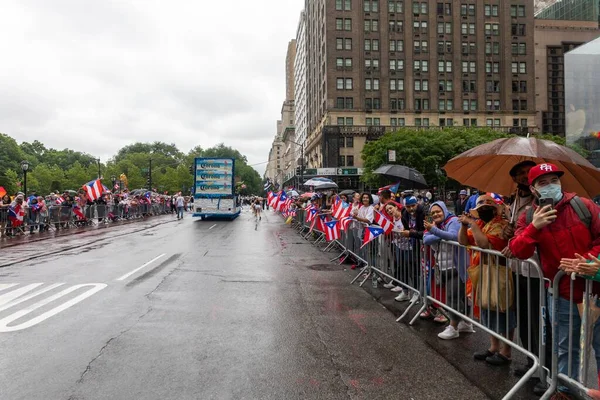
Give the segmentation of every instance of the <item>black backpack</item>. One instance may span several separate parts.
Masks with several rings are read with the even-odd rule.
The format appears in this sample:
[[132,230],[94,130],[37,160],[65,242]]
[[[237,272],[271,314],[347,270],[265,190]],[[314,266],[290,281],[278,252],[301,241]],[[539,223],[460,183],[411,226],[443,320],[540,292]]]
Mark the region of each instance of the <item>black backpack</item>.
[[[579,196],[574,196],[570,201],[571,206],[574,210],[581,221],[581,222],[585,224],[588,229],[590,228],[592,220],[592,216],[589,210]],[[533,221],[534,208],[530,207],[526,212],[526,224],[528,225]]]

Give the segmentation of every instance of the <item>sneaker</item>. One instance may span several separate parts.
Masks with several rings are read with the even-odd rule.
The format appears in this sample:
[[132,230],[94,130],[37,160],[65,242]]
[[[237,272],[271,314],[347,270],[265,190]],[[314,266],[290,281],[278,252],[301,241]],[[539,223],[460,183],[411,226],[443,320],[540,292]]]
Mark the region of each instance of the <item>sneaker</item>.
[[395,301],[401,302],[408,301],[410,299],[409,295],[405,292],[403,291],[402,293],[395,298]]
[[432,317],[432,313],[430,309],[429,308],[427,309],[418,316],[422,319],[430,319]]
[[411,302],[414,303],[418,303],[420,298],[418,294],[416,293],[414,293],[411,299]]
[[396,287],[394,283],[392,282],[388,282],[390,283],[386,283],[382,286],[387,289],[392,289]]
[[437,311],[437,314],[434,319],[434,322],[444,324],[448,322],[448,318],[442,313],[443,312]]
[[403,288],[400,286],[396,286],[389,290],[392,292],[403,292]]
[[459,332],[455,328],[450,325],[448,325],[444,330],[444,331],[438,334],[439,339],[448,340],[455,339],[459,337]]
[[457,327],[459,332],[469,333],[473,333],[475,332],[471,323],[468,323],[464,321],[460,321]]

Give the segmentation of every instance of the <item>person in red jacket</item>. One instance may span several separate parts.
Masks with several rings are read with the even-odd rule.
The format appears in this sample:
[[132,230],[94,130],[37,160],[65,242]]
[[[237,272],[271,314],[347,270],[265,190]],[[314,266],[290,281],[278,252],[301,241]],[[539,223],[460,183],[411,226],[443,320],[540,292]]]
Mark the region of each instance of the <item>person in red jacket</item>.
[[[600,208],[589,199],[581,198],[574,199],[576,194],[562,191],[560,177],[565,173],[551,163],[544,163],[532,167],[527,176],[532,192],[536,198],[532,206],[534,211],[528,224],[528,212],[523,213],[518,220],[515,236],[509,243],[510,252],[519,259],[529,259],[537,248],[541,263],[541,267],[545,277],[553,280],[559,270],[562,259],[574,259],[576,254],[597,256],[600,252]],[[573,302],[570,301],[570,280],[566,277],[560,281],[559,289],[558,310],[550,314],[557,318],[557,336],[553,339],[558,341],[558,372],[567,375],[569,354],[569,334],[573,344],[571,378],[578,379],[580,356],[579,346],[581,321],[577,306],[583,300],[584,278],[578,278],[574,281]],[[590,216],[589,227],[582,219],[573,206],[574,202],[584,205],[589,211]],[[559,385],[559,392],[554,395],[553,399],[569,399],[568,388]],[[594,331],[594,348],[600,350],[600,324],[596,324]],[[553,206],[538,207],[539,199],[553,199]],[[570,313],[573,319],[573,329],[569,330]],[[554,306],[550,295],[548,301],[549,309]],[[600,359],[600,351],[595,351],[598,363]]]

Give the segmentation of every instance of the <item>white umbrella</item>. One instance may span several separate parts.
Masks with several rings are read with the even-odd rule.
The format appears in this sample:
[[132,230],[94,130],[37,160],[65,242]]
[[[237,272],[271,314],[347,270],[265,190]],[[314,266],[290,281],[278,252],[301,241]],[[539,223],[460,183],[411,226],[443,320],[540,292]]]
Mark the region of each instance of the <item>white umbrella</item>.
[[335,182],[330,179],[321,177],[317,177],[310,179],[304,183],[304,186],[309,186],[314,187],[316,190],[321,189],[329,189],[338,188],[338,186]]

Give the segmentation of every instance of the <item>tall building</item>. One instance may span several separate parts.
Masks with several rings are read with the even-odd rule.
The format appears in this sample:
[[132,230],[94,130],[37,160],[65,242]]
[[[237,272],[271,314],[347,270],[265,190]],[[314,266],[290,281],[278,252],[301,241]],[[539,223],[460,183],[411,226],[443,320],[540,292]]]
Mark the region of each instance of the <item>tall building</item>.
[[325,168],[362,167],[361,151],[367,141],[377,139],[387,130],[400,126],[424,127],[461,125],[470,126],[487,126],[523,133],[535,128],[534,57],[533,35],[528,31],[534,22],[533,0],[490,0],[484,3],[474,0],[454,1],[346,0],[306,0],[304,13],[306,38],[298,53],[306,52],[306,107],[296,113],[307,115],[306,156],[309,168]]
[[538,19],[561,20],[576,21],[591,21],[600,22],[599,16],[600,14],[600,3],[596,0],[536,0],[536,10],[535,17]]
[[306,35],[306,16],[304,10],[300,16],[299,24],[296,35],[296,57],[294,67],[294,94],[295,110],[294,121],[296,142],[302,144],[297,147],[296,158],[301,162],[297,162],[296,165],[303,165],[307,164],[300,159],[303,157],[302,146],[306,142],[307,136],[307,126],[308,122],[307,105],[307,58]]

